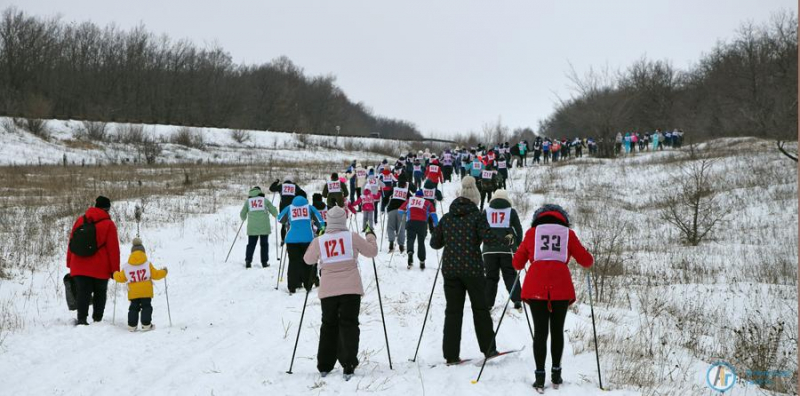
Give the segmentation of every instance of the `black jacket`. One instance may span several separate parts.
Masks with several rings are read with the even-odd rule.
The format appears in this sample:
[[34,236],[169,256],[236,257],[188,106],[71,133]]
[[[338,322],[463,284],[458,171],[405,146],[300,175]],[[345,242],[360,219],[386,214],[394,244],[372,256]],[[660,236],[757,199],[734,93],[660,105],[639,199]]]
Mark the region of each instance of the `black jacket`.
[[[489,202],[489,207],[493,209],[504,209],[511,208],[510,216],[510,226],[506,228],[491,228],[491,232],[494,236],[496,241],[489,243],[483,243],[483,254],[492,253],[513,254],[516,250],[524,236],[520,220],[516,211],[507,200],[495,198]],[[508,245],[508,241],[504,238],[509,234],[513,236],[513,242],[511,246]],[[486,216],[485,209],[482,213],[485,218]]]
[[290,205],[295,196],[299,196],[307,198],[306,192],[298,185],[290,180],[287,179],[282,183],[295,184],[295,194],[294,196],[286,195],[281,195],[283,184],[278,180],[272,183],[269,188],[269,191],[281,194],[279,209],[281,211],[286,207]]
[[447,277],[484,277],[484,264],[481,249],[481,243],[497,243],[492,233],[486,218],[472,201],[463,197],[458,197],[451,204],[448,213],[444,215],[432,234],[430,245],[433,249],[444,249],[442,259],[442,276]]
[[[399,209],[402,204],[408,200],[408,198],[413,196],[417,189],[414,183],[407,182],[406,187],[408,187],[408,194],[406,200],[394,199],[390,199],[386,211],[388,212]],[[390,194],[393,193],[393,188],[390,192]]]

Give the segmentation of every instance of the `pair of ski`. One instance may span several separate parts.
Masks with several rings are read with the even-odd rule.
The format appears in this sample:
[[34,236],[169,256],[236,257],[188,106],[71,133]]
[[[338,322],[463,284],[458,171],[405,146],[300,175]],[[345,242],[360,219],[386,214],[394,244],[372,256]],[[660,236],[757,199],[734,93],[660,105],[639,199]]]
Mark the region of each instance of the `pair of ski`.
[[[456,366],[464,364],[469,362],[476,361],[480,362],[481,365],[485,359],[487,362],[499,357],[520,352],[525,349],[524,345],[522,348],[504,351],[498,352],[498,354],[487,358],[482,359],[478,358],[476,359],[472,358],[468,359],[463,359],[458,362],[445,363],[446,366]],[[430,366],[432,368],[439,366],[439,364],[435,364]]]
[[[345,381],[350,381],[354,375],[355,374],[343,374],[343,377]],[[330,372],[321,372],[320,374],[322,378],[326,378]]]
[[[413,265],[408,265],[407,268],[409,270],[411,270],[413,267]],[[423,266],[418,267],[421,269],[419,270],[425,270],[425,267]]]

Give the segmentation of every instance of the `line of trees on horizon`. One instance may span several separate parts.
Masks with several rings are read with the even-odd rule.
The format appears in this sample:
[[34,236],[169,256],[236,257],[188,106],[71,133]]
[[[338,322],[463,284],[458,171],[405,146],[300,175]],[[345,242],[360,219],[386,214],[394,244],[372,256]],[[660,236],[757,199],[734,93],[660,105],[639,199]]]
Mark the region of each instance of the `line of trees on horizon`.
[[751,136],[774,139],[783,152],[782,141],[796,140],[798,133],[798,56],[797,15],[792,11],[782,11],[772,15],[768,22],[760,24],[749,22],[743,23],[732,40],[719,42],[711,51],[703,55],[697,64],[686,70],[678,70],[669,61],[641,58],[624,70],[592,69],[581,76],[572,66],[568,74],[574,94],[568,99],[559,101],[554,112],[539,124],[539,134],[554,137],[597,137],[611,143],[618,132],[682,129],[692,142],[720,137]]
[[164,35],[158,37],[141,26],[125,31],[112,24],[103,28],[91,22],[66,23],[57,18],[32,17],[12,6],[3,11],[0,21],[0,114],[37,119],[55,118],[117,122],[148,123],[322,134],[336,134],[339,125],[342,134],[366,136],[375,131],[387,138],[422,138],[414,123],[376,115],[363,103],[353,103],[336,84],[334,76],[308,76],[287,57],[280,57],[268,63],[252,65],[234,63],[230,54],[218,46],[202,48],[187,40],[173,40]]

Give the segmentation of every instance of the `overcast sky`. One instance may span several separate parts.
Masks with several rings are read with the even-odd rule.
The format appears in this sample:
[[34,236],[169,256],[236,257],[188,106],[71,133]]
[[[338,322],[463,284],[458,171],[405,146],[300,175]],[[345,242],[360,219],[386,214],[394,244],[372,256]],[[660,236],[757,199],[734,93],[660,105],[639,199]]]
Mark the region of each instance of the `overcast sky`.
[[591,66],[624,67],[642,56],[671,60],[679,69],[692,65],[719,40],[730,38],[742,21],[764,22],[778,9],[798,10],[795,0],[614,0],[548,1],[434,0],[362,1],[340,0],[134,0],[0,0],[2,8],[12,4],[28,13],[47,16],[61,14],[66,21],[92,21],[101,25],[113,23],[126,28],[142,23],[152,32],[202,43],[219,43],[239,62],[262,63],[285,54],[310,74],[333,74],[351,100],[368,104],[378,114],[412,121],[427,135],[476,130],[500,117],[506,126],[535,126],[552,112],[556,98],[571,95],[565,74],[571,62],[581,73]]

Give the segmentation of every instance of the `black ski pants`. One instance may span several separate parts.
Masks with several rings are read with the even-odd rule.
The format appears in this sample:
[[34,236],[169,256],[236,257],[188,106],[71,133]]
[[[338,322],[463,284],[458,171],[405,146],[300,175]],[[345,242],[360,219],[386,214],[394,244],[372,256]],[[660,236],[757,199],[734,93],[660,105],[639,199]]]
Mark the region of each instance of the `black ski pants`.
[[486,269],[486,292],[487,304],[490,310],[495,303],[500,275],[501,273],[507,290],[511,293],[511,301],[515,303],[521,301],[520,296],[521,289],[520,284],[516,277],[517,273],[512,265],[512,261],[513,255],[504,253],[488,253],[483,256]]
[[352,373],[359,362],[357,357],[360,337],[359,316],[361,296],[352,294],[329,297],[321,299],[322,321],[320,329],[320,335],[317,360],[318,359],[317,367],[320,372],[331,372],[337,360],[338,360],[345,373]]
[[551,343],[552,367],[560,367],[564,344],[564,325],[569,305],[569,300],[561,300],[549,301],[549,307],[547,300],[528,300],[534,325],[534,354],[536,370],[541,371],[545,371],[545,366],[547,354],[547,346],[548,332],[550,333]]
[[139,298],[137,299],[130,300],[130,305],[128,313],[128,326],[135,327],[138,325],[140,313],[141,313],[141,324],[144,326],[150,325],[152,321],[152,315],[153,309],[151,303],[152,298]]
[[418,245],[417,254],[419,261],[424,262],[426,258],[426,253],[425,240],[427,236],[427,224],[425,221],[413,220],[409,220],[406,224],[407,246],[408,262],[413,264],[413,255],[415,250],[414,245],[416,240]]
[[92,317],[94,321],[98,321],[102,320],[107,297],[107,293],[108,279],[99,279],[87,276],[74,276],[75,283],[77,291],[77,317],[78,321],[87,321],[89,305],[93,305],[93,310]]
[[260,240],[260,255],[261,263],[264,264],[269,261],[268,244],[268,235],[248,235],[248,243],[246,249],[246,257],[245,259],[246,263],[251,263],[253,259],[254,252],[257,244]]
[[484,353],[495,349],[493,342],[493,325],[485,295],[485,277],[466,277],[457,276],[453,277],[443,277],[446,303],[443,344],[443,357],[448,361],[460,359],[460,347],[464,306],[466,297],[468,294],[472,307],[473,321],[480,350]]
[[311,289],[313,281],[312,274],[314,271],[313,267],[306,264],[303,257],[310,243],[287,243],[286,246],[289,263],[287,274],[287,285],[290,292],[294,292],[298,288],[304,287],[308,290]]

